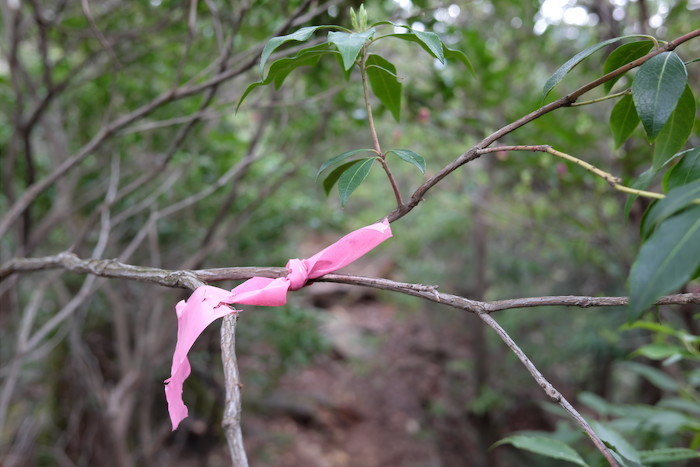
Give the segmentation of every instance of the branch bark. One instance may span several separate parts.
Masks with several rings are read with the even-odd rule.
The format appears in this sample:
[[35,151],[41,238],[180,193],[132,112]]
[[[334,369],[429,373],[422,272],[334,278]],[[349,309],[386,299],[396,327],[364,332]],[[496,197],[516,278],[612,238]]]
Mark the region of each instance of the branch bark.
[[485,138],[475,146],[464,153],[446,166],[417,189],[406,203],[400,206],[388,215],[389,223],[399,219],[415,208],[423,199],[428,191],[443,179],[463,165],[480,157],[482,153],[480,151],[488,147],[496,141],[529,123],[559,108],[570,106],[580,97],[587,92],[619,76],[632,69],[640,66],[655,56],[667,51],[673,50],[683,43],[700,36],[700,29],[698,29],[679,37],[656,50],[613,71],[546,105],[501,128]]
[[522,350],[501,326],[496,322],[494,318],[486,313],[477,313],[477,316],[496,332],[498,335],[514,353],[551,400],[561,406],[570,415],[589,437],[597,448],[613,467],[619,466],[612,453],[586,420],[542,374]]
[[[285,277],[289,271],[283,267],[237,267],[191,270],[172,270],[139,266],[123,263],[113,259],[82,259],[70,252],[63,252],[58,255],[38,258],[15,258],[0,266],[0,283],[13,274],[45,270],[62,269],[76,273],[146,282],[167,287],[193,290],[206,283],[234,280],[245,280],[255,277],[266,277],[270,278]],[[582,308],[599,307],[626,306],[629,302],[629,298],[620,296],[598,297],[586,296],[546,296],[517,298],[490,302],[474,300],[457,295],[438,292],[438,286],[393,281],[388,279],[344,274],[328,274],[311,282],[330,282],[361,286],[396,292],[419,297],[437,303],[474,313],[490,313],[511,309],[551,306],[560,306]],[[700,293],[684,293],[664,296],[657,300],[656,305],[669,305],[700,304]]]
[[229,448],[233,467],[248,467],[248,462],[241,430],[241,398],[242,386],[238,369],[235,348],[235,334],[237,318],[237,312],[224,317],[221,329],[221,348],[226,390],[226,401],[222,424]]

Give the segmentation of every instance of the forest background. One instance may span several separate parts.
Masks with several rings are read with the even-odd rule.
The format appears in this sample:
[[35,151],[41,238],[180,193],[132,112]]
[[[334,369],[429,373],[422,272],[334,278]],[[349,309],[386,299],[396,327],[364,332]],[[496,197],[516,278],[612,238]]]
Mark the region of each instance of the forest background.
[[[362,87],[356,75],[346,83],[333,60],[294,71],[279,90],[259,88],[235,111],[246,86],[260,79],[258,59],[266,41],[309,25],[350,24],[349,9],[359,1],[226,2],[213,0],[129,2],[9,1],[2,3],[3,31],[0,65],[1,213],[5,214],[28,188],[66,164],[74,164],[41,191],[0,239],[0,265],[15,257],[45,257],[69,250],[80,258],[113,258],[128,264],[176,270],[240,266],[283,266],[289,258],[310,256],[345,233],[375,221],[395,209],[394,196],[380,171],[374,171],[343,208],[334,192],[327,198],[315,175],[322,162],[349,149],[371,147]],[[290,304],[279,308],[245,307],[237,326],[237,347],[243,387],[243,433],[252,465],[466,465],[548,465],[546,458],[494,442],[524,431],[568,443],[593,465],[600,457],[586,438],[544,394],[510,350],[473,315],[408,296],[345,285],[318,283],[290,296]],[[186,389],[190,418],[172,433],[162,391],[176,339],[175,303],[188,293],[147,283],[58,270],[3,276],[0,291],[0,461],[9,465],[228,465],[228,453],[220,422],[225,395],[217,325],[206,331],[190,355],[194,370]],[[626,196],[577,166],[544,153],[502,152],[475,161],[442,181],[411,214],[393,224],[394,238],[347,270],[358,274],[439,286],[439,291],[487,301],[548,295],[625,296],[628,273],[640,246],[639,224],[649,200],[638,199],[625,217]],[[541,106],[543,84],[565,61],[592,44],[627,34],[644,33],[671,40],[696,28],[700,2],[639,0],[449,2],[400,0],[367,3],[371,21],[386,20],[439,34],[448,46],[466,53],[476,75],[457,60],[442,64],[410,43],[381,44],[382,54],[396,64],[404,93],[400,121],[375,101],[375,122],[385,147],[409,148],[425,157],[429,177],[491,132]],[[637,451],[700,446],[697,350],[697,305],[662,306],[645,316],[645,323],[630,327],[625,307],[597,308],[540,307],[498,312],[494,315],[548,379],[589,418]],[[615,100],[546,114],[498,143],[553,145],[631,182],[649,167],[650,148],[641,128],[618,149],[607,122]],[[551,94],[550,101],[602,74],[605,52],[579,64]],[[393,166],[400,187],[409,194],[424,181],[413,166]],[[683,45],[684,60],[700,57],[700,40]],[[686,148],[699,146],[700,130],[696,120]],[[681,347],[696,359],[665,360]],[[688,67],[690,85],[698,82],[698,65]],[[698,292],[697,280],[681,290]],[[279,57],[300,48],[292,43]]]

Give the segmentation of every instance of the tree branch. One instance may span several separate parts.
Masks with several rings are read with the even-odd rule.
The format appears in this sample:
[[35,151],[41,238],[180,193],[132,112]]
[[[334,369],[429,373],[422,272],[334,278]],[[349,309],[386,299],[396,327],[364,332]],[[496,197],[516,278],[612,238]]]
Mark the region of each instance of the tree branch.
[[241,394],[242,386],[238,369],[235,348],[235,332],[237,317],[237,313],[232,313],[223,318],[221,330],[221,342],[222,360],[224,369],[226,398],[222,424],[228,444],[233,467],[248,467],[248,462],[244,445],[240,422],[241,418]]
[[[258,60],[257,52],[245,60],[241,60],[235,68],[222,71],[212,78],[200,84],[177,86],[163,93],[151,101],[132,111],[117,118],[105,125],[75,154],[68,158],[45,177],[29,186],[26,190],[10,207],[7,212],[0,220],[0,237],[4,236],[17,218],[23,214],[37,197],[90,155],[106,141],[120,130],[166,104],[183,98],[198,94],[204,91],[218,87],[222,82],[232,79],[253,67]],[[273,35],[279,35],[296,22],[310,2],[307,0]],[[258,52],[263,48],[262,44],[254,50]]]
[[[234,280],[244,280],[254,277],[266,277],[270,278],[285,277],[289,271],[283,267],[238,267],[192,270],[171,270],[126,264],[113,259],[82,259],[70,252],[63,252],[53,256],[34,258],[15,258],[0,266],[0,282],[13,274],[55,269],[62,269],[77,273],[145,282],[169,287],[193,290],[206,283]],[[438,292],[438,286],[399,282],[387,279],[343,274],[328,274],[311,282],[329,282],[368,287],[416,296],[434,302],[474,313],[490,313],[511,309],[551,306],[559,306],[583,308],[597,307],[626,306],[629,302],[628,297],[552,296],[528,297],[488,302],[473,300],[461,296]],[[686,293],[665,296],[659,299],[655,305],[700,304],[700,293]]]
[[558,99],[540,108],[501,128],[485,138],[480,142],[450,163],[429,179],[415,191],[407,203],[400,206],[388,215],[389,223],[399,219],[415,208],[424,198],[425,194],[433,187],[448,175],[463,165],[480,157],[480,151],[486,148],[499,139],[540,117],[557,109],[569,106],[575,102],[580,96],[602,84],[615,78],[636,67],[640,66],[653,57],[667,51],[673,50],[683,43],[700,36],[700,28],[667,43],[658,49],[605,75]]
[[477,313],[477,316],[496,332],[527,369],[535,380],[545,392],[550,399],[561,406],[576,422],[585,432],[593,442],[596,447],[604,456],[612,466],[620,466],[608,448],[585,419],[541,373],[523,351],[500,325],[495,321],[493,317],[485,313]]

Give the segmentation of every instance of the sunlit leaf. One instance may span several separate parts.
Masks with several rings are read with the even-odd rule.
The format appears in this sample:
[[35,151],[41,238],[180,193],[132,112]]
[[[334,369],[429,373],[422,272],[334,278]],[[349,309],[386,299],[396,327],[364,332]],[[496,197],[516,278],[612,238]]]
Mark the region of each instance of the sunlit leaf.
[[337,164],[346,159],[354,155],[364,152],[375,152],[371,149],[357,149],[342,153],[333,157],[322,164],[317,173],[317,179],[323,171],[332,166]]
[[424,175],[426,171],[426,163],[424,158],[420,155],[410,150],[406,149],[393,149],[385,152],[388,154],[393,153],[403,160],[417,167],[421,171]]
[[633,100],[631,95],[624,95],[612,110],[610,117],[610,126],[613,134],[615,147],[617,149],[629,138],[639,123],[639,118],[636,111]]
[[372,53],[367,60],[367,72],[371,87],[374,93],[386,108],[390,110],[396,121],[400,121],[401,106],[402,86],[396,75],[396,68],[392,63],[380,56]]
[[[622,45],[613,51],[608,57],[604,65],[603,73],[606,74],[619,68],[647,54],[653,46],[653,42],[648,40],[638,41]],[[617,81],[623,76],[619,75],[604,84],[605,91],[609,92]]]
[[685,208],[696,200],[700,198],[700,179],[688,184],[680,186],[671,190],[664,198],[656,202],[651,208],[645,217],[641,227],[642,237],[646,238],[657,225],[678,212]]
[[542,102],[549,93],[564,77],[564,76],[576,66],[591,55],[601,49],[609,45],[627,38],[638,37],[637,35],[628,35],[607,40],[590,47],[580,52],[563,64],[546,82],[543,89]]
[[687,70],[682,60],[673,52],[664,52],[650,59],[639,68],[632,85],[633,96],[638,115],[650,140],[655,139],[673,112],[686,87],[687,79]]
[[344,69],[347,70],[351,69],[355,62],[363,46],[372,38],[376,31],[375,27],[363,32],[354,33],[342,32],[337,32],[333,31],[328,34],[328,42],[335,45],[338,49],[342,57]]
[[496,447],[505,444],[510,444],[520,449],[526,450],[540,455],[560,460],[567,461],[580,466],[588,466],[577,452],[565,443],[557,439],[539,436],[521,435],[514,435],[500,440],[491,447]]
[[682,157],[680,161],[670,170],[665,178],[664,182],[666,190],[671,190],[687,183],[700,179],[700,147],[681,152]]
[[689,280],[700,264],[700,206],[695,206],[667,220],[660,225],[643,245],[632,267],[629,280],[630,292],[630,304],[631,318],[635,318],[663,295],[674,291]]
[[655,140],[654,157],[654,167],[660,167],[679,150],[685,145],[693,129],[695,120],[696,106],[694,97],[691,88],[686,85],[685,90],[679,100],[675,109]]
[[343,172],[338,181],[338,185],[340,196],[341,206],[345,206],[350,196],[361,184],[368,176],[373,165],[377,158],[375,157],[353,161],[353,163],[348,169]]

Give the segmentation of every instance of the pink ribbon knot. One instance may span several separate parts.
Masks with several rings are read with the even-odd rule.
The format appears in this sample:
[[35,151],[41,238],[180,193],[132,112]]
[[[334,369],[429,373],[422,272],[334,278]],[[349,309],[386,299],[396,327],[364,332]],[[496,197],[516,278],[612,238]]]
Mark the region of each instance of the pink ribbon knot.
[[312,257],[307,259],[291,259],[286,266],[289,271],[288,276],[274,279],[259,277],[253,277],[230,291],[211,286],[203,286],[196,289],[186,301],[180,301],[176,306],[178,322],[178,336],[171,369],[171,377],[166,380],[165,392],[173,431],[179,424],[188,414],[188,410],[182,399],[183,385],[191,370],[187,355],[197,338],[209,324],[225,315],[239,311],[226,306],[234,303],[239,304],[270,306],[278,306],[285,305],[288,290],[299,290],[311,279],[318,278],[348,265],[393,235],[388,220],[383,221],[362,228],[350,233]]

